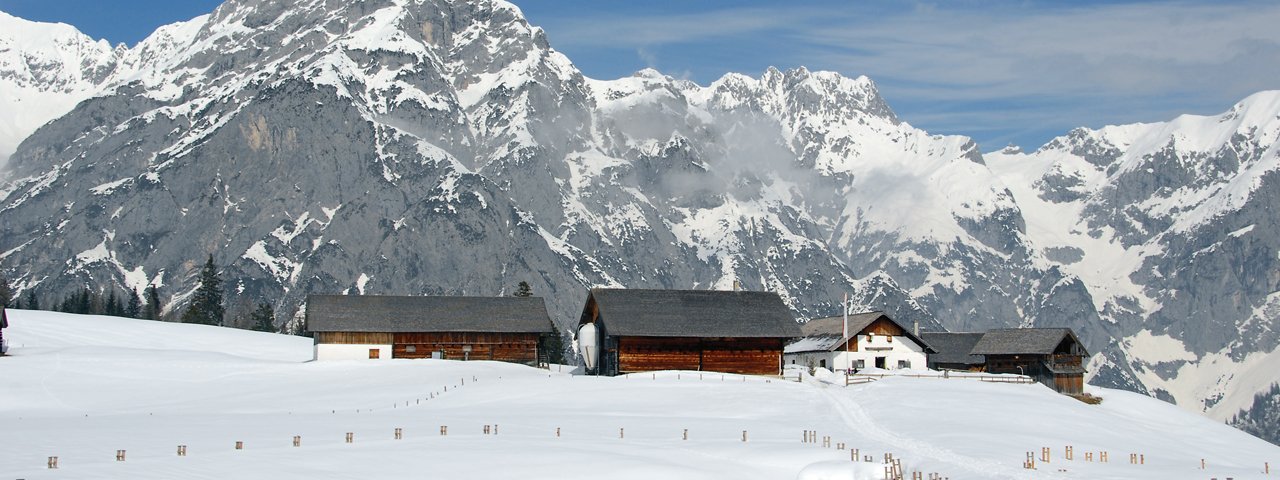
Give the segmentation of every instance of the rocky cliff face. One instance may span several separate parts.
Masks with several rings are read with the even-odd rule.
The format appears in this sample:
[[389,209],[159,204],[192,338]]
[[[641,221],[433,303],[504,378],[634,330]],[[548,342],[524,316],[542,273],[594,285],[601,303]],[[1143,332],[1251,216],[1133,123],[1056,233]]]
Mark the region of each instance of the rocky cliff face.
[[0,188],[0,263],[19,288],[51,299],[86,284],[138,288],[157,283],[170,314],[184,305],[206,253],[223,267],[233,314],[266,299],[289,319],[311,293],[451,294],[497,295],[527,280],[565,326],[576,321],[587,287],[730,288],[733,283],[779,292],[800,317],[835,315],[842,294],[851,290],[857,303],[929,329],[974,330],[1007,326],[1072,326],[1095,354],[1093,382],[1130,388],[1229,416],[1277,377],[1257,372],[1266,384],[1214,375],[1232,369],[1261,372],[1275,347],[1275,222],[1267,216],[1276,161],[1276,94],[1259,94],[1219,118],[1188,117],[1166,124],[1075,131],[1028,155],[1010,150],[984,156],[967,137],[930,135],[897,118],[870,80],[802,69],[767,71],[757,78],[732,73],[705,87],[647,70],[611,82],[586,78],[510,5],[498,2],[380,0],[361,2],[231,0],[206,17],[163,29],[135,49],[115,53],[116,70],[101,91],[28,137],[13,155]]

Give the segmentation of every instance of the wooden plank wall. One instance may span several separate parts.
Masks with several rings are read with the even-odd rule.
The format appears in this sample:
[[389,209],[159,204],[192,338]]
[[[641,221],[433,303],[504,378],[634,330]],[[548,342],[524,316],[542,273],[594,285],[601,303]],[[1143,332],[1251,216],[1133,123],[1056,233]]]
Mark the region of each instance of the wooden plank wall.
[[[537,354],[539,333],[485,333],[463,332],[435,332],[433,333],[398,333],[394,334],[393,358],[431,358],[433,351],[443,351],[445,359],[460,360],[464,358],[472,360],[494,360],[535,365],[538,359]],[[471,353],[464,352],[464,346],[471,346]],[[413,346],[415,351],[409,352],[408,346]]]
[[656,337],[620,337],[619,342],[619,369],[621,373],[663,370],[696,370],[732,373],[772,375],[779,374],[784,339],[776,338],[702,338]]
[[869,325],[860,332],[861,336],[870,333],[877,335],[904,336],[906,332],[900,327],[894,323],[883,318],[881,318]]
[[367,344],[374,345],[383,344],[383,345],[392,343],[393,338],[391,333],[369,332],[315,332],[317,343],[328,344]]
[[699,370],[700,356],[699,338],[642,337],[620,337],[618,341],[618,357],[620,373],[662,370]]

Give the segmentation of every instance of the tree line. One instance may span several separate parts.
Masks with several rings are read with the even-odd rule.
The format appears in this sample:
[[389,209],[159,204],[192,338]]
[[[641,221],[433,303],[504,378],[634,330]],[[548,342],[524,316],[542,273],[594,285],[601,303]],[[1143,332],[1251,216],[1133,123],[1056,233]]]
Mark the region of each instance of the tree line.
[[[16,298],[7,278],[0,271],[0,305],[8,308],[34,310],[48,310],[68,313],[102,315],[141,319],[160,320],[161,306],[159,287],[150,284],[144,291],[145,303],[135,287],[122,295],[112,288],[105,293],[94,291],[86,287],[69,294],[50,308],[43,308],[33,289],[29,289],[23,298]],[[193,295],[191,302],[179,317],[181,322],[207,325],[224,326],[226,313],[223,303],[222,278],[213,262],[213,258],[210,254],[200,274],[199,285]],[[267,332],[276,332],[274,311],[270,304],[261,301],[250,314],[249,321],[252,330]]]

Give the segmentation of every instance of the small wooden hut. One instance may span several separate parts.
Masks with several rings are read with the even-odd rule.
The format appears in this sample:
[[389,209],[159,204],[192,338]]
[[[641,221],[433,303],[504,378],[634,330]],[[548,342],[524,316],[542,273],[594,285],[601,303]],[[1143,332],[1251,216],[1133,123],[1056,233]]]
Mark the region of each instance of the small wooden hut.
[[344,359],[431,358],[465,360],[493,360],[534,365],[545,363],[549,352],[539,351],[540,339],[552,333],[552,324],[542,298],[536,297],[388,296],[310,295],[308,299],[306,314],[307,329],[314,334],[317,360]]
[[614,289],[597,288],[590,291],[580,318],[579,327],[592,323],[597,333],[594,344],[586,345],[591,339],[579,339],[580,344],[598,351],[598,364],[594,373],[608,375],[660,370],[688,370],[767,375],[781,375],[783,348],[786,342],[802,334],[790,311],[777,294],[769,292],[733,291]]
[[1019,329],[999,329],[986,332],[973,348],[971,354],[986,356],[986,371],[993,373],[1016,373],[1029,376],[1061,393],[1075,395],[1083,393],[1084,361],[1089,354],[1070,328],[1023,328]]

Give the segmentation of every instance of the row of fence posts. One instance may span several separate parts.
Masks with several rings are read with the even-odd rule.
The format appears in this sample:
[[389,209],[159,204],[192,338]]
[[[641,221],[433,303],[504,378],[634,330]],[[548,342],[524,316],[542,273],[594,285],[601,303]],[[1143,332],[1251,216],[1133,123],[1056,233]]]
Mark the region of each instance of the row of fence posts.
[[[1023,465],[1024,469],[1036,469],[1037,458],[1034,452],[1027,452]],[[1134,465],[1145,465],[1145,454],[1141,453],[1131,453],[1129,456],[1129,464]],[[1051,447],[1042,447],[1039,459],[1040,463],[1051,463]],[[1074,460],[1074,450],[1073,446],[1064,446],[1064,459],[1070,461]],[[1109,455],[1107,451],[1099,451],[1097,457],[1099,463],[1109,463]],[[1094,462],[1095,457],[1094,452],[1084,452],[1084,461],[1089,462]],[[1263,474],[1270,475],[1269,462],[1264,462]],[[1200,461],[1200,469],[1204,471],[1207,467],[1207,461],[1202,458]]]
[[[884,453],[885,480],[904,480],[900,459],[895,459],[892,453]],[[869,463],[874,462],[874,457],[870,455],[861,456],[859,449],[849,447],[846,443],[836,441],[834,445],[837,450],[849,449],[851,462],[861,462]],[[819,443],[819,436],[817,431],[805,429],[802,433],[802,443],[815,444]],[[823,448],[831,448],[833,442],[831,436],[821,436],[821,443]],[[938,472],[928,473],[928,480],[945,480],[949,477],[944,477]],[[912,471],[912,480],[925,480],[925,473],[918,471]]]

